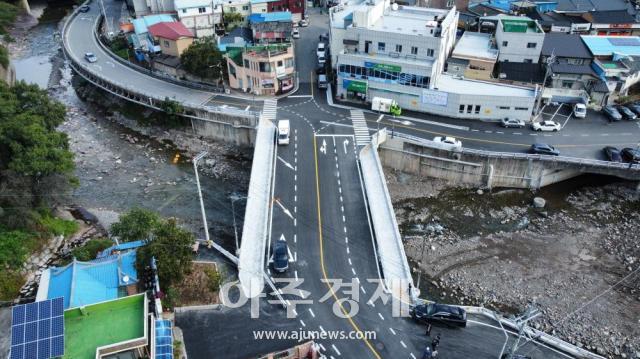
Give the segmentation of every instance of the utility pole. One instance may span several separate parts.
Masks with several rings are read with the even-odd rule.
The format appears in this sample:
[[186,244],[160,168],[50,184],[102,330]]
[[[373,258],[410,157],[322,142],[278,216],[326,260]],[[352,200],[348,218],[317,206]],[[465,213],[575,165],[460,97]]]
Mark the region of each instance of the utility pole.
[[198,173],[197,162],[208,154],[205,150],[192,159],[195,175],[200,204],[203,223],[204,226],[205,238],[208,247],[211,243],[209,235],[209,231],[206,218],[204,205],[200,182]]
[[422,274],[421,265],[423,261],[423,257],[426,243],[426,238],[423,238],[422,246],[421,251],[420,257],[418,263],[418,278],[416,286],[418,290],[420,289],[421,275]]
[[542,99],[542,96],[546,87],[546,83],[551,73],[551,65],[556,62],[556,57],[554,53],[553,51],[550,57],[546,59],[546,65],[545,74],[543,82],[539,96],[538,95],[536,106],[534,112],[534,116],[537,116],[540,110],[541,103]]
[[107,30],[107,34],[110,40],[110,36],[109,36],[112,32],[109,19],[107,18],[106,11],[105,9],[103,0],[100,0],[100,4],[102,13],[103,15]]
[[[514,343],[511,348],[506,354],[506,359],[513,359],[516,353],[519,348],[519,344],[522,337],[527,335],[526,330],[528,327],[528,322],[536,318],[541,315],[540,311],[536,308],[530,305],[526,310],[520,317],[515,318],[515,322],[518,329],[518,335],[517,339]],[[504,355],[501,352],[500,359]]]

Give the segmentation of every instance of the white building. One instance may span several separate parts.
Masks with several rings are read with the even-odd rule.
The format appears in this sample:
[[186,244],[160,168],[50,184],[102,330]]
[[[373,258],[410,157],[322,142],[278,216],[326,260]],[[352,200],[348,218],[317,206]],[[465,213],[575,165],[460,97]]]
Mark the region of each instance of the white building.
[[216,26],[222,24],[222,5],[215,5],[209,0],[174,0],[174,6],[178,16],[179,21],[197,37],[214,36]]
[[522,62],[531,63],[538,63],[543,45],[545,36],[544,32],[540,25],[534,20],[524,17],[507,16],[499,15],[494,18],[498,18],[495,35],[499,53],[498,61]]
[[505,117],[514,117],[528,120],[533,109],[535,94],[534,90],[479,81],[466,80],[443,73],[446,60],[452,52],[456,37],[458,13],[455,7],[448,10],[393,5],[387,0],[368,0],[353,4],[351,0],[347,5],[334,6],[330,13],[330,34],[332,63],[337,72],[336,87],[337,95],[346,100],[370,102],[373,97],[393,98],[403,109],[438,114],[451,117],[489,119],[499,119]]
[[245,22],[249,15],[251,15],[251,0],[224,0],[220,2],[223,7],[223,13],[225,14],[236,13],[240,14]]
[[171,13],[175,11],[174,0],[131,0],[130,5],[133,6],[136,17],[152,14],[165,13]]

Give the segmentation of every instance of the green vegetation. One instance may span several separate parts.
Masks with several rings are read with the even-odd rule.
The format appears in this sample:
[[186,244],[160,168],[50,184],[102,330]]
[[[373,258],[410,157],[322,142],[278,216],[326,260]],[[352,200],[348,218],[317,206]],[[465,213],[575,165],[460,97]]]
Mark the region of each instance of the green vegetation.
[[226,65],[221,53],[212,37],[206,37],[196,40],[181,54],[181,62],[185,70],[192,75],[209,80],[219,80],[221,73],[226,70]]
[[[68,136],[55,130],[64,120],[66,110],[63,105],[49,99],[47,93],[36,86],[18,82],[13,88],[0,82],[0,184],[3,194],[0,198],[0,300],[13,299],[24,282],[19,271],[27,257],[53,235],[69,235],[77,229],[77,223],[52,217],[50,209],[55,205],[65,201],[70,190],[77,182],[73,174],[74,167],[73,154],[69,151]],[[0,19],[4,19],[3,5],[0,5]]]
[[129,44],[125,36],[117,36],[112,39],[109,43],[110,48],[115,54],[124,59],[128,61],[129,59]]
[[114,245],[114,243],[112,240],[104,238],[97,239],[92,239],[87,242],[81,247],[76,248],[71,251],[71,256],[75,258],[79,261],[89,261],[95,259],[98,253]]
[[158,274],[163,287],[167,288],[183,279],[191,270],[192,246],[195,240],[191,233],[179,227],[175,219],[163,219],[156,213],[149,210],[137,208],[129,211],[121,216],[118,222],[113,224],[111,228],[112,234],[120,237],[121,241],[148,240],[147,245],[138,249],[137,256],[138,273],[142,273],[153,257],[158,261]]
[[166,114],[166,124],[170,126],[178,126],[183,120],[180,114],[184,113],[184,108],[180,102],[173,100],[168,97],[167,96],[161,104],[160,103],[160,107]]
[[[12,40],[11,36],[8,33],[8,27],[12,25],[18,13],[18,8],[15,6],[6,2],[0,1],[0,35],[3,35],[5,41]],[[4,46],[0,45],[0,64],[6,69],[9,65],[9,55],[7,50]]]
[[235,12],[231,12],[229,13],[225,13],[224,16],[224,20],[225,30],[228,32],[234,29],[239,26],[244,20],[243,16],[239,13]]
[[209,290],[213,292],[217,292],[219,289],[223,281],[223,276],[221,272],[214,268],[208,267],[204,270],[208,280],[208,284]]

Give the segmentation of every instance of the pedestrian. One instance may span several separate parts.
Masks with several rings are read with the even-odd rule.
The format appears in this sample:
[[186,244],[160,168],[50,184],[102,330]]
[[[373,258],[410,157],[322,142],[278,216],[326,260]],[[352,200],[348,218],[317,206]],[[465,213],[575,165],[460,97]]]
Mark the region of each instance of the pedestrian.
[[425,334],[426,336],[430,336],[432,328],[432,327],[431,323],[427,323],[426,328]]
[[440,333],[438,333],[434,339],[432,341],[431,345],[432,351],[436,351],[438,344],[439,346],[440,338]]
[[431,348],[428,346],[426,346],[423,352],[421,359],[431,359],[433,358],[433,354]]

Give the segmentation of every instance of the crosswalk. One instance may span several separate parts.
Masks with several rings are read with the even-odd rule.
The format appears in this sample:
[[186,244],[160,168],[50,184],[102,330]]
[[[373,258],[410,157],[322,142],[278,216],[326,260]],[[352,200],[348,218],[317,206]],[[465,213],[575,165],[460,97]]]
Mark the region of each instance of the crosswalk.
[[266,99],[268,100],[264,100],[262,115],[263,118],[269,120],[274,121],[276,120],[277,110],[277,99]]
[[371,142],[371,138],[363,112],[360,110],[351,110],[350,113],[355,135],[355,139],[356,145],[361,146],[365,146]]

